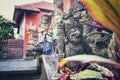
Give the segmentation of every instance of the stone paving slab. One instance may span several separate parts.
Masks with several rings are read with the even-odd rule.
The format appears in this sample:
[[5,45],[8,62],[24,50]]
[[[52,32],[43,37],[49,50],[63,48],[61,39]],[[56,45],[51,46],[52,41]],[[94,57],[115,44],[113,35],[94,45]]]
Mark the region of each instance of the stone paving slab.
[[17,59],[14,59],[10,60],[0,61],[0,72],[11,71],[26,71],[33,70],[37,70],[37,61],[35,60],[31,60]]

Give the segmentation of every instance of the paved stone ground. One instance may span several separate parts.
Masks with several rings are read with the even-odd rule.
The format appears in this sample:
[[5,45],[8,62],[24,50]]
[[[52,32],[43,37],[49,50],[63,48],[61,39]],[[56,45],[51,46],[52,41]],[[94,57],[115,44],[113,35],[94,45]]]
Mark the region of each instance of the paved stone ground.
[[37,70],[37,66],[36,68],[37,64],[37,61],[35,60],[31,60],[17,59],[12,59],[8,60],[0,61],[0,72],[11,71],[26,71],[33,70]]
[[[37,74],[4,74],[0,75],[0,80],[40,80],[40,76]],[[44,80],[44,79],[43,78],[43,80]]]
[[45,73],[43,63],[42,65],[42,69],[39,69],[43,71],[38,72],[40,71],[38,70],[37,70],[36,64],[37,66],[37,61],[35,60],[30,60],[16,59],[17,60],[13,59],[15,60],[10,60],[0,61],[0,80],[46,80],[46,78],[45,74],[42,73]]
[[0,80],[40,80],[40,75],[41,74],[37,73],[37,61],[35,60],[31,60],[17,59],[10,59],[8,60],[0,61]]

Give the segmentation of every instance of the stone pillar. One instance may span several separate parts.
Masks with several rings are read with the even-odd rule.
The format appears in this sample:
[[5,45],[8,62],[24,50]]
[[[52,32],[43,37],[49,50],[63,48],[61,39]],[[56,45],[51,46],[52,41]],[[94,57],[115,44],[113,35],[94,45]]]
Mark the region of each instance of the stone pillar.
[[57,53],[59,54],[63,54],[64,44],[64,23],[62,19],[63,15],[62,11],[58,8],[56,8],[55,11],[55,26],[57,29]]
[[64,24],[62,23],[58,25],[57,28],[57,42],[58,52],[59,54],[63,54],[64,44]]

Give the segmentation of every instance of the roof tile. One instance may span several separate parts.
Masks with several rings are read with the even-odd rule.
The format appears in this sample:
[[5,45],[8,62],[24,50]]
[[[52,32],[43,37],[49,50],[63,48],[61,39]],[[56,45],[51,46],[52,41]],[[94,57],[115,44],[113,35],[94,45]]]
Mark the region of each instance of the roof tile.
[[40,1],[42,2],[33,3],[22,5],[15,6],[16,9],[31,10],[36,11],[40,11],[40,9],[54,10],[54,6],[53,3],[51,3],[44,1]]

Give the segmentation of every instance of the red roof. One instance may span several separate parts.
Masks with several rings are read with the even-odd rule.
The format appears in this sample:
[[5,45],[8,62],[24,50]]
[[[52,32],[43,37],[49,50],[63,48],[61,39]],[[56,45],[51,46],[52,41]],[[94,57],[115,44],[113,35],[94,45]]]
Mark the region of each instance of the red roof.
[[14,12],[13,19],[17,24],[16,28],[17,27],[20,27],[20,23],[22,19],[24,12],[41,12],[39,11],[43,10],[51,12],[54,10],[54,5],[55,4],[44,1],[40,1],[42,2],[33,3],[21,5],[16,5],[15,8]]
[[51,3],[44,1],[40,1],[42,2],[32,3],[23,5],[15,6],[16,9],[31,10],[32,11],[40,11],[40,9],[50,10],[54,10],[54,6],[53,3]]

